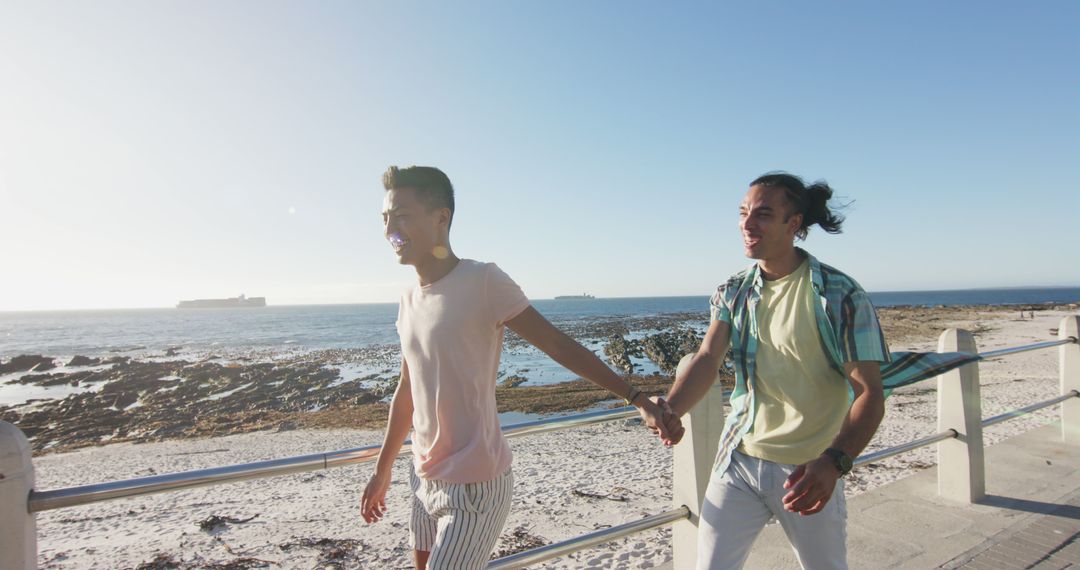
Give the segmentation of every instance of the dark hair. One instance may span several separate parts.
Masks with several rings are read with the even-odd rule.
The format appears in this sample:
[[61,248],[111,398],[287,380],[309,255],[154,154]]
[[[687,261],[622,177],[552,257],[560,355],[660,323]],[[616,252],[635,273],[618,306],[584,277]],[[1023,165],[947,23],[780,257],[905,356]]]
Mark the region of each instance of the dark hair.
[[848,205],[838,205],[830,209],[827,202],[832,198],[833,191],[824,180],[820,180],[806,187],[802,179],[785,172],[770,172],[755,179],[749,186],[761,186],[769,188],[781,188],[790,207],[788,217],[795,214],[802,214],[802,224],[795,234],[798,239],[805,239],[811,226],[817,224],[825,231],[832,234],[840,233],[844,217],[835,211]]
[[437,168],[425,166],[410,166],[403,168],[391,165],[382,176],[382,180],[385,190],[409,188],[414,190],[419,198],[430,210],[444,207],[450,210],[452,221],[455,208],[453,187],[447,175]]

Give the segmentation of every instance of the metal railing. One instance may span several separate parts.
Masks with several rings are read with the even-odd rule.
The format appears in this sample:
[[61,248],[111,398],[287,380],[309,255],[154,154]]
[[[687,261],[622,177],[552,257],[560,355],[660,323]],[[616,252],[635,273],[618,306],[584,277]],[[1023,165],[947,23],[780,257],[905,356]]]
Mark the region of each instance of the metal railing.
[[658,514],[649,516],[639,520],[596,531],[564,541],[528,550],[494,560],[488,564],[487,570],[506,570],[519,568],[582,550],[589,547],[672,523],[690,517],[690,508],[683,506]]
[[[43,491],[31,492],[28,507],[31,513],[121,498],[152,494],[230,482],[306,472],[369,462],[377,459],[381,445],[376,444],[356,448],[242,464],[165,474]],[[600,423],[639,417],[635,408],[627,406],[609,410],[603,410],[531,421],[504,426],[503,433],[507,438],[511,438],[581,427]],[[399,455],[409,454],[411,441],[407,440]]]
[[1026,406],[985,419],[982,422],[983,427],[994,425],[1008,420],[1015,419],[1042,409],[1065,401],[1074,397],[1080,397],[1080,391],[1072,389],[1069,393],[1037,403]]
[[[939,433],[909,442],[860,456],[853,462],[856,467],[898,455],[950,439],[958,437],[958,432],[954,429],[948,429]],[[986,427],[1024,416],[1039,410],[1065,401],[1075,397],[1080,397],[1080,391],[1072,390],[1071,392],[1060,396],[1002,413],[982,421],[982,426]],[[1076,344],[1080,343],[1076,337],[1070,337],[1054,341],[1048,341],[982,352],[978,353],[982,360],[989,360],[1026,352],[1057,347],[1068,344]]]
[[[27,506],[30,513],[114,499],[249,479],[297,473],[372,461],[377,458],[380,445],[371,446],[265,461],[44,491],[30,493]],[[689,518],[692,512],[686,505],[671,510],[553,544],[518,553],[490,562],[488,569],[516,568],[557,557],[608,541]],[[631,406],[520,423],[503,427],[505,437],[518,437],[637,417],[637,411]],[[854,464],[863,465],[957,437],[958,430],[948,429],[943,432],[859,457]],[[1066,394],[982,420],[984,426],[994,425],[1080,396],[1080,391],[1074,390]],[[998,358],[1018,353],[1055,347],[1078,342],[1076,336],[1064,339],[990,351],[979,353],[983,360]],[[408,453],[409,446],[407,441],[401,453]],[[730,392],[724,392],[725,400]]]

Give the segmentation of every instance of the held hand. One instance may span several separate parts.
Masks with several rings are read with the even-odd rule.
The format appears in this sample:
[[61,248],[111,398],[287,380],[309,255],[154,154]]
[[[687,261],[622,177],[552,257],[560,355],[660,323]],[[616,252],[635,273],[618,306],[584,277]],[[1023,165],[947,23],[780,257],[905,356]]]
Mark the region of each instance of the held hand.
[[674,445],[679,443],[685,433],[685,429],[682,425],[680,417],[674,412],[667,401],[662,397],[657,397],[655,401],[659,407],[663,410],[664,422],[668,429],[670,434],[670,445]]
[[823,456],[800,466],[785,481],[784,488],[789,490],[782,500],[785,510],[803,515],[812,515],[822,510],[831,498],[836,486],[836,482],[840,475],[831,459]]
[[368,524],[376,522],[382,518],[386,511],[385,498],[387,492],[390,484],[390,476],[381,477],[377,473],[372,476],[365,489],[361,501],[361,516]]
[[641,406],[638,410],[646,426],[650,428],[654,433],[658,433],[662,441],[667,445],[671,445],[671,436],[669,428],[665,421],[664,411],[654,402],[650,400],[642,398],[637,401],[641,401]]

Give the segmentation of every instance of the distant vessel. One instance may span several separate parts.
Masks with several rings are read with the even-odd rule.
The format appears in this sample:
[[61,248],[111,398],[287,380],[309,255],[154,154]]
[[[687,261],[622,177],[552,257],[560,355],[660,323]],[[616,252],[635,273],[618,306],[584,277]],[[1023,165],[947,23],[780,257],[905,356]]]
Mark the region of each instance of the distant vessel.
[[265,297],[257,297],[247,298],[242,293],[239,297],[222,299],[207,299],[185,300],[179,301],[176,307],[181,309],[190,308],[243,308],[266,307],[266,302]]
[[586,293],[579,295],[573,295],[557,296],[553,298],[556,300],[570,300],[591,299],[595,299],[595,297]]

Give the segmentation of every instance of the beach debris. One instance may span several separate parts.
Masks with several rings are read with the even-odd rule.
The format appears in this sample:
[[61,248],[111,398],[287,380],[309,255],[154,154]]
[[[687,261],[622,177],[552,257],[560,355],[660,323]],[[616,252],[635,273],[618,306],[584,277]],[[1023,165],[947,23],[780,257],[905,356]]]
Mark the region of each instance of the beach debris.
[[288,552],[295,548],[304,548],[316,550],[320,553],[318,568],[328,570],[343,570],[347,568],[356,568],[358,563],[357,553],[365,550],[362,542],[356,539],[312,538],[305,538],[278,546],[283,551]]
[[619,502],[625,502],[629,501],[629,497],[626,495],[627,490],[616,486],[612,491],[606,494],[595,493],[578,489],[574,489],[572,493],[577,496],[593,499],[601,499]]
[[192,570],[198,569],[199,570],[247,570],[257,568],[267,568],[278,563],[249,557],[242,557],[224,562],[214,562],[208,563],[204,562],[188,567]]
[[246,557],[238,558],[223,562],[207,562],[203,561],[187,563],[177,559],[173,554],[158,552],[153,559],[136,566],[134,570],[247,570],[257,568],[266,568],[277,563],[269,561]]
[[492,560],[512,555],[521,552],[548,545],[551,542],[542,537],[531,534],[530,530],[524,527],[519,526],[512,531],[502,535],[499,539],[499,546],[492,555]]
[[216,515],[212,515],[197,523],[201,530],[209,532],[229,524],[241,524],[249,522],[260,516],[257,514],[245,519]]
[[158,552],[152,560],[142,563],[135,567],[135,570],[179,570],[183,568],[182,563],[176,559],[173,555]]

